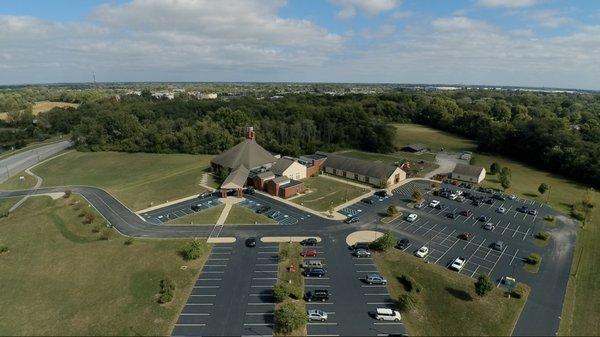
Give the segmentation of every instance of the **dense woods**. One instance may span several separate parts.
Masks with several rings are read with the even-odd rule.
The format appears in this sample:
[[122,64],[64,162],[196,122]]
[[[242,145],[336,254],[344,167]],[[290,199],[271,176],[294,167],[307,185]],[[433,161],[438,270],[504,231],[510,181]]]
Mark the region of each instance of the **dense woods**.
[[140,96],[123,95],[120,101],[111,96],[102,96],[87,100],[77,109],[54,109],[37,117],[34,127],[26,116],[11,125],[39,136],[55,133],[71,133],[79,148],[96,151],[103,150],[159,152],[218,153],[236,143],[243,135],[243,126],[255,126],[260,143],[271,151],[292,155],[322,150],[329,151],[349,147],[376,152],[394,152],[394,129],[389,122],[416,122],[459,134],[478,141],[481,151],[503,154],[529,163],[535,166],[561,173],[600,187],[600,95],[588,94],[542,93],[486,90],[442,91],[421,91],[404,89],[369,95],[341,95],[289,94],[276,99],[243,97],[227,100],[202,101],[179,95],[175,100],[156,100],[147,94]]

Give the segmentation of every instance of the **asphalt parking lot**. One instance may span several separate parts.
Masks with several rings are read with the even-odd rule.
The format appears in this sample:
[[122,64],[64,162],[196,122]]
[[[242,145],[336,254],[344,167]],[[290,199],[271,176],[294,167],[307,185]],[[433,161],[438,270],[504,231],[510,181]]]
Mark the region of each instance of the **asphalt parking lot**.
[[244,200],[239,205],[243,206],[255,211],[264,206],[270,207],[270,210],[263,214],[266,216],[272,217],[272,215],[275,211],[279,213],[275,216],[271,218],[283,225],[295,225],[311,218],[311,214],[302,211],[294,207],[288,206],[282,203],[275,203],[267,197],[256,194],[254,196],[246,195]]
[[[213,207],[217,206],[221,203],[216,195],[211,195],[204,198],[194,198],[158,209],[140,214],[147,222],[156,225],[160,225],[171,220],[181,217]],[[199,210],[195,211],[190,208],[194,205],[197,205]]]

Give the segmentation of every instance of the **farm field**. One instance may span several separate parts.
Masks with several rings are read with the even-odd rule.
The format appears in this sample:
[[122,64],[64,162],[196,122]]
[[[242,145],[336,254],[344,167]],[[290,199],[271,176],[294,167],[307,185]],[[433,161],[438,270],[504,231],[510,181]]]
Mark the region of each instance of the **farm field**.
[[[191,263],[183,261],[178,252],[187,241],[177,240],[151,240],[135,239],[127,246],[128,239],[119,235],[116,231],[106,228],[103,219],[95,212],[95,219],[87,225],[79,214],[88,209],[87,204],[81,197],[73,195],[68,199],[60,198],[56,200],[46,197],[34,197],[29,199],[18,209],[7,218],[0,219],[0,243],[9,247],[10,251],[1,256],[0,271],[0,289],[4,290],[0,302],[0,335],[167,335],[175,321],[209,252],[207,244],[202,258]],[[160,280],[170,278],[176,286],[173,302],[163,305],[157,302]]]
[[290,201],[310,208],[317,211],[326,211],[333,207],[334,207],[368,192],[367,187],[363,188],[320,176],[306,178],[304,181],[306,188],[312,191]]
[[[38,101],[33,104],[32,109],[32,113],[34,116],[39,114],[39,113],[48,111],[56,107],[61,108],[66,108],[71,107],[75,108],[79,107],[79,104],[75,103],[62,102],[42,101]],[[8,118],[8,113],[2,112],[0,115],[0,119],[4,120]]]
[[450,152],[471,151],[475,151],[477,147],[476,142],[468,139],[462,138],[453,134],[416,124],[393,124],[396,128],[395,145],[399,148],[405,145],[415,143],[424,143],[433,152],[437,152],[442,148]]

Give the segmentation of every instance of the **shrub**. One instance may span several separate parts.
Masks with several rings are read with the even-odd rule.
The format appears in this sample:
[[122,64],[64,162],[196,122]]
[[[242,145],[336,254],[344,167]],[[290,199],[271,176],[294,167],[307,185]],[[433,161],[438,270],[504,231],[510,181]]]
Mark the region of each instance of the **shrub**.
[[403,312],[407,312],[412,310],[417,307],[416,306],[418,302],[418,300],[416,296],[412,293],[404,293],[399,297],[398,304],[399,309]]
[[383,236],[380,237],[374,241],[370,243],[369,247],[374,250],[382,251],[386,251],[391,248],[393,248],[396,242],[394,237],[391,233],[390,231],[386,231]]
[[159,303],[163,304],[171,302],[173,298],[173,292],[169,291],[170,292],[165,292],[160,294],[158,299]]
[[160,288],[161,288],[158,301],[163,304],[168,303],[173,299],[174,295],[175,285],[172,280],[171,280],[167,278],[160,281]]
[[132,238],[128,238],[124,243],[124,245],[128,246],[133,244],[134,243],[134,239]]
[[535,253],[531,253],[526,259],[525,257],[525,263],[532,264],[530,265],[535,265],[539,264],[541,260],[541,256],[539,254]]
[[86,224],[90,224],[94,221],[96,217],[94,213],[90,211],[86,211],[85,213],[84,211],[84,223]]
[[92,230],[93,233],[99,233],[100,231],[100,227],[101,226],[97,225],[93,227]]
[[550,222],[554,222],[555,219],[554,216],[550,215],[548,215],[544,217],[544,220]]
[[475,283],[475,290],[478,296],[483,296],[485,295],[492,290],[494,286],[491,280],[487,274],[481,274]]
[[193,260],[197,259],[201,257],[204,251],[205,247],[201,241],[197,240],[193,240],[187,244],[188,245],[184,247],[181,252],[182,255],[185,260]]
[[535,235],[535,239],[536,238],[540,240],[547,241],[549,239],[550,235],[549,233],[545,232],[539,232]]
[[399,280],[407,291],[410,292],[414,292],[419,293],[423,290],[421,284],[408,275],[404,274],[400,276]]
[[308,322],[308,318],[303,305],[300,305],[300,303],[290,302],[285,303],[281,304],[274,314],[275,326],[275,331],[282,333],[290,333],[295,330],[301,327]]
[[110,240],[112,236],[112,232],[109,230],[104,230],[102,233],[102,234],[99,239],[99,240],[103,240],[106,241]]
[[65,190],[63,197],[63,198],[67,199],[71,196],[72,192],[71,190]]
[[288,292],[290,297],[294,299],[299,299],[303,298],[304,294],[304,288],[297,285],[289,285],[289,287]]
[[9,216],[9,211],[2,211],[4,212],[0,212],[0,218],[4,218]]
[[6,253],[9,252],[9,248],[6,246],[2,245],[1,247],[0,245],[0,254]]
[[515,298],[519,299],[523,297],[525,293],[525,291],[521,285],[520,284],[516,284],[518,285],[511,291],[510,296]]
[[285,300],[288,296],[288,291],[287,287],[285,283],[278,282],[278,283],[274,285],[273,290],[273,294],[275,302],[279,303]]
[[393,205],[389,205],[387,209],[387,215],[389,216],[393,216],[399,213],[397,206]]

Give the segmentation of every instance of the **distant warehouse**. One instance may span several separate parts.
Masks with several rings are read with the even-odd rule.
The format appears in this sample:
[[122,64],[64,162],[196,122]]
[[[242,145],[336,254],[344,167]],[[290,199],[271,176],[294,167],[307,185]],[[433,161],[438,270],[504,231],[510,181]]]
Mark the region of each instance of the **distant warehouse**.
[[482,167],[470,165],[462,164],[458,163],[451,174],[451,178],[454,179],[474,183],[479,183],[484,180],[486,174],[486,170]]
[[334,175],[339,176],[380,187],[395,185],[406,178],[406,173],[400,167],[390,164],[373,162],[339,155],[330,153],[318,152],[317,154],[327,157],[321,167],[324,172]]

